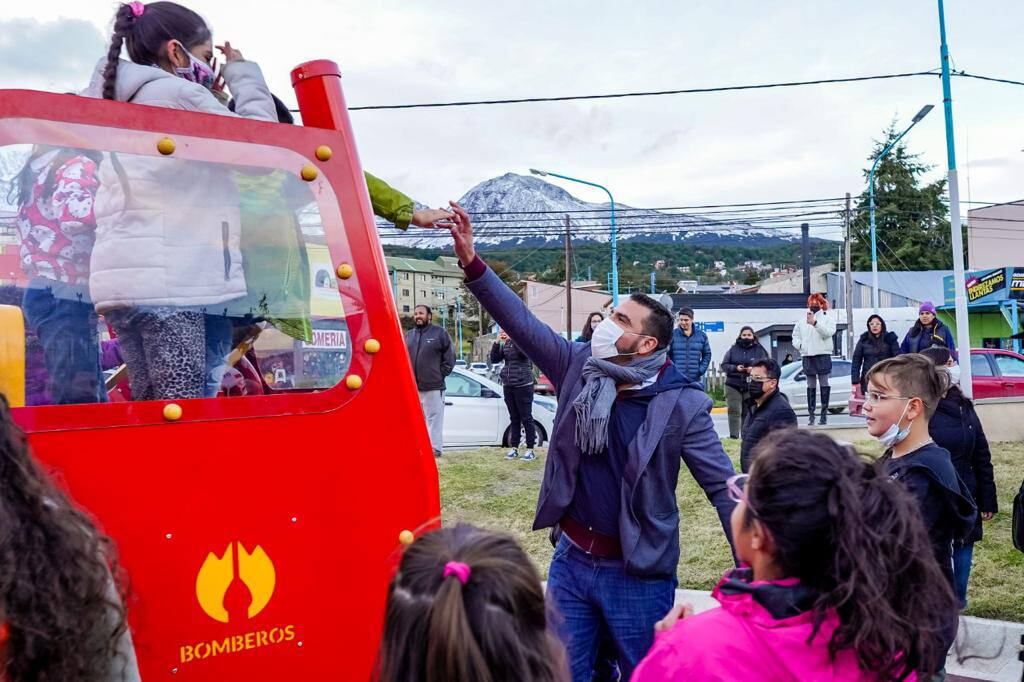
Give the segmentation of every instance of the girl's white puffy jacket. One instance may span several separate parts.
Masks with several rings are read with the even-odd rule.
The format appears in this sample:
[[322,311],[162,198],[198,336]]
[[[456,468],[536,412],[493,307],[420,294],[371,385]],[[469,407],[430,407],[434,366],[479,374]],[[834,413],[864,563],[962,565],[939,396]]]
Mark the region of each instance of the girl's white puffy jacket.
[[[156,306],[197,307],[222,303],[245,295],[246,289],[240,246],[240,217],[238,192],[229,166],[117,153],[106,155],[100,166],[100,183],[95,202],[96,240],[91,259],[90,294],[98,312],[125,306]],[[115,97],[117,101],[235,117],[205,88],[155,67],[120,61],[118,66]],[[223,76],[236,102],[237,116],[277,122],[276,109],[258,64],[237,60],[224,65]],[[102,97],[102,72],[107,60],[101,60],[84,95]]]
[[802,356],[831,355],[833,351],[833,336],[836,331],[836,313],[822,310],[814,314],[816,325],[806,323],[806,312],[793,328],[792,341],[794,347]]

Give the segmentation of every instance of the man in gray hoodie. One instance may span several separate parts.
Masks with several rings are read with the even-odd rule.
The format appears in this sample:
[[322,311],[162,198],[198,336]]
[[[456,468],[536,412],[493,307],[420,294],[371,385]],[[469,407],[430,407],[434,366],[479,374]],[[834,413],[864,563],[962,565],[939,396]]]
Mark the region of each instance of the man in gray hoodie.
[[405,340],[416,382],[433,450],[435,456],[441,456],[443,449],[443,428],[445,379],[454,369],[454,354],[451,339],[446,330],[431,323],[432,311],[427,305],[418,305],[414,310],[414,328],[406,333]]

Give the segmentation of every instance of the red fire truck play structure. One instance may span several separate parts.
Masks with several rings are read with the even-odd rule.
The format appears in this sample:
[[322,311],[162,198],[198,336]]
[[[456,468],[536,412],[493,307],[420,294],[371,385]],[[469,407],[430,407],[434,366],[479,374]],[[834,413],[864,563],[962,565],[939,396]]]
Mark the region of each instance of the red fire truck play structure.
[[[17,407],[14,416],[28,433],[36,455],[115,541],[129,581],[128,613],[143,677],[147,680],[365,680],[370,676],[382,621],[384,598],[401,542],[440,517],[437,472],[420,411],[341,86],[340,70],[332,61],[314,61],[291,73],[304,125],[291,126],[30,91],[4,91],[0,97],[0,145],[48,145],[85,149],[158,163],[219,164],[256,176],[280,173],[309,193],[306,214],[315,216],[325,263],[313,284],[314,313],[325,324],[318,337],[338,358],[344,345],[345,372],[328,386],[321,378],[262,394],[196,400]],[[4,311],[0,372],[15,405],[24,383],[24,349],[11,342],[22,311],[9,305]],[[292,355],[313,366],[322,350],[312,342]]]

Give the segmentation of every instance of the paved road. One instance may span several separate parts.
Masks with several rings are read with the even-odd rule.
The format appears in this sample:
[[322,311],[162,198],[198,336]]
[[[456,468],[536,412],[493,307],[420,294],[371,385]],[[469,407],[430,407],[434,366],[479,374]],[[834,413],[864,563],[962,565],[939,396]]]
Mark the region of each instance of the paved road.
[[[865,421],[861,417],[851,417],[845,413],[838,415],[829,415],[828,419],[829,425],[863,425]],[[716,431],[720,437],[724,437],[728,436],[728,422],[726,414],[712,414],[715,425]],[[798,413],[798,419],[801,426],[806,425],[806,412]]]

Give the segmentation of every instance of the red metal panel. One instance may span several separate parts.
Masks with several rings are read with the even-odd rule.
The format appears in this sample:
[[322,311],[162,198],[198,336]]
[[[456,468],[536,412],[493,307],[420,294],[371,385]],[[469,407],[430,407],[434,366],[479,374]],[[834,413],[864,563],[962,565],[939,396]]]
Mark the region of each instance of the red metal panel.
[[[339,279],[353,346],[352,372],[366,379],[356,392],[343,385],[325,392],[180,402],[184,417],[177,423],[164,422],[160,402],[21,408],[14,415],[28,432],[36,454],[115,540],[130,581],[129,613],[144,679],[368,679],[381,624],[385,587],[393,569],[400,531],[436,523],[439,515],[437,473],[410,370],[338,78],[333,86],[312,75],[299,90],[306,125],[317,119],[316,108],[331,111],[332,130],[288,126],[27,91],[0,92],[0,129],[8,119],[29,119],[145,132],[187,138],[194,155],[225,141],[289,150],[311,160],[320,144],[332,147],[332,159],[315,162],[340,208],[340,220],[324,224],[332,260],[350,263],[357,273],[351,284]],[[203,609],[199,592],[227,608],[226,624],[216,609]],[[378,355],[367,354],[363,345],[371,336],[382,344]]]

